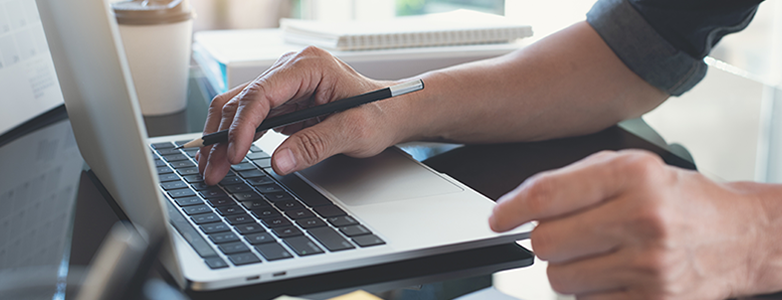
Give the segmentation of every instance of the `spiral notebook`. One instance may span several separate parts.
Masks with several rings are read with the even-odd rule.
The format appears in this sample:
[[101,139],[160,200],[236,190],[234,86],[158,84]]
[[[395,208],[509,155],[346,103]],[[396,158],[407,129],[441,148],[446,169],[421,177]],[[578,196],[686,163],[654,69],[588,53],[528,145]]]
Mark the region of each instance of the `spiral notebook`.
[[280,24],[284,34],[285,41],[289,43],[312,45],[328,49],[345,51],[437,46],[476,44],[505,43],[532,36],[532,27],[523,23],[503,16],[461,9],[456,11],[415,16],[398,17],[390,20],[330,22],[292,19],[282,19]]

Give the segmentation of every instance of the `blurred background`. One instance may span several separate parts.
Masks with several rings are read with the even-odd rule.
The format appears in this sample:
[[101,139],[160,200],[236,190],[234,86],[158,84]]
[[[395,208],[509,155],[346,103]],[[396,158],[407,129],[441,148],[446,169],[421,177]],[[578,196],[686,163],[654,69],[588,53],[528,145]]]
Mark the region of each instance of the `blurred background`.
[[[198,14],[195,25],[195,31],[205,30],[226,29],[271,28],[278,27],[280,18],[295,18],[321,20],[352,20],[392,18],[396,16],[411,15],[449,11],[460,8],[464,8],[504,15],[522,20],[532,25],[535,32],[534,41],[541,38],[573,23],[585,19],[585,14],[595,1],[562,0],[548,1],[518,0],[192,0]],[[747,29],[740,33],[726,37],[714,50],[711,56],[747,71],[769,83],[779,84],[782,79],[782,55],[773,55],[782,53],[782,5],[776,1],[767,1],[762,4],[754,20]]]

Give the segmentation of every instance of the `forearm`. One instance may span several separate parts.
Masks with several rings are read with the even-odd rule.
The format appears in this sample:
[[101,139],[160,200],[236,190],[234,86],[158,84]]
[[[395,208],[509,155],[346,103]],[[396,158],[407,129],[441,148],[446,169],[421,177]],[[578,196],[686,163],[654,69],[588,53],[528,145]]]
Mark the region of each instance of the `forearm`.
[[592,133],[612,125],[622,120],[639,116],[655,107],[667,98],[666,94],[648,84],[626,67],[586,22],[581,22],[521,50],[502,57],[453,67],[424,74],[426,89],[406,99],[407,113],[404,117],[407,135],[404,140],[441,140],[477,143],[539,140]]

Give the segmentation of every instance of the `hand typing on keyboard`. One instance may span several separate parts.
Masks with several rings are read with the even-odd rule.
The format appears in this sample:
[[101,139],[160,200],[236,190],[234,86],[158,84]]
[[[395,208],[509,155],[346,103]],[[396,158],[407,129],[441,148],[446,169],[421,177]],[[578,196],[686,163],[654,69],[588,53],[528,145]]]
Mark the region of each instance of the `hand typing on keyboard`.
[[[273,67],[255,80],[216,97],[210,106],[204,133],[210,133],[220,130],[229,129],[229,142],[201,148],[198,155],[199,169],[207,184],[215,184],[228,172],[230,165],[240,163],[250,147],[252,141],[260,136],[254,130],[267,116],[288,113],[298,109],[322,104],[378,89],[392,84],[371,80],[362,76],[343,63],[322,50],[311,47],[297,53],[289,53],[281,57]],[[290,125],[277,129],[286,134],[294,134],[274,152],[273,168],[280,174],[285,174],[308,167],[334,154],[341,153],[359,157],[371,156],[400,141],[393,133],[396,116],[382,103],[371,103],[365,106],[328,116]],[[318,128],[310,127],[320,122]]]

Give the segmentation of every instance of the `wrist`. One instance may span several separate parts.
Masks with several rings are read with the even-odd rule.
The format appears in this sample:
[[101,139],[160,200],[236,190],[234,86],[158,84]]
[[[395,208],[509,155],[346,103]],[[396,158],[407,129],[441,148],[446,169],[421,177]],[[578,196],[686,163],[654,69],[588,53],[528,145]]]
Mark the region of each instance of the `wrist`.
[[753,235],[754,243],[747,245],[750,250],[747,254],[748,263],[745,290],[733,296],[754,295],[775,292],[782,290],[782,185],[778,185],[749,182],[736,182],[728,185],[743,197],[746,203],[752,206],[752,215],[746,217],[752,225],[749,234]]

